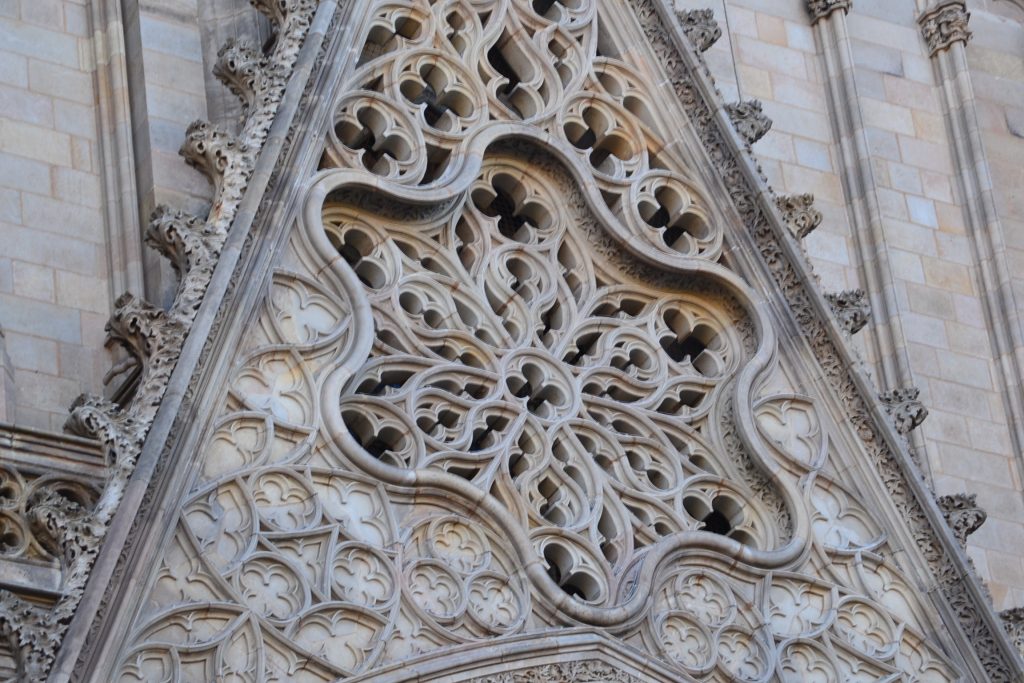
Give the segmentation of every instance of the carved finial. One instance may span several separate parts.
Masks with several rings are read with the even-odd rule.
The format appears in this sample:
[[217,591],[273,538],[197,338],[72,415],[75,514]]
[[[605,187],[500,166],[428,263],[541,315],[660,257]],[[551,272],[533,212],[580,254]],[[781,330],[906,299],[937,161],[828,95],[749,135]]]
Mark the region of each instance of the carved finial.
[[1024,658],[1024,607],[1014,607],[1000,612],[999,615],[1011,642]]
[[906,387],[889,391],[879,395],[887,411],[894,420],[895,428],[898,433],[905,435],[922,423],[928,414],[928,410],[918,399],[920,391],[915,387]]
[[835,293],[826,293],[825,297],[832,309],[834,315],[842,328],[852,335],[856,333],[864,327],[870,319],[871,309],[866,293],[863,289],[854,289]]
[[852,0],[808,0],[807,5],[809,13],[811,17],[812,24],[831,15],[834,11],[841,10],[845,13],[849,12],[852,5]]
[[266,62],[262,54],[247,41],[238,41],[232,38],[227,41],[217,53],[218,59],[213,68],[213,74],[234,94],[241,100],[245,111],[252,111],[258,97],[265,94],[269,83],[266,73]]
[[772,120],[762,113],[762,104],[757,100],[748,100],[742,102],[726,105],[726,109],[738,133],[746,140],[748,144],[752,144],[763,137],[772,127]]
[[165,205],[160,205],[152,213],[145,237],[145,242],[167,258],[176,272],[180,277],[198,267],[212,266],[210,251],[204,238],[205,222],[197,217],[171,208]]
[[682,10],[676,11],[676,15],[681,25],[682,29],[696,49],[700,52],[705,52],[721,37],[722,31],[714,17],[713,9],[697,9],[695,10]]
[[987,519],[986,511],[976,505],[976,494],[959,493],[961,494],[938,496],[937,501],[938,505],[953,533],[962,546],[966,546],[967,537],[974,533]]
[[803,239],[822,223],[822,213],[813,207],[814,195],[807,193],[796,195],[784,195],[777,198],[776,202],[779,209],[782,213],[783,218],[798,239]]
[[222,184],[225,172],[233,165],[239,162],[247,151],[247,147],[228,133],[205,121],[198,120],[191,123],[186,132],[186,139],[179,151],[187,164],[203,172],[219,190]]
[[948,0],[921,14],[918,20],[924,38],[931,56],[942,50],[946,49],[958,42],[967,42],[972,35],[968,27],[970,15],[963,0]]

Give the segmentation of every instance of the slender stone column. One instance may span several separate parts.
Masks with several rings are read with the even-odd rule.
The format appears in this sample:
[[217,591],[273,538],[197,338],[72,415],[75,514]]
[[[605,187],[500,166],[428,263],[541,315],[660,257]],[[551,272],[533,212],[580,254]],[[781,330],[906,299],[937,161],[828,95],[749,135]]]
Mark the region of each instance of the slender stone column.
[[945,0],[927,9],[918,20],[934,66],[941,91],[957,185],[963,199],[962,206],[987,325],[1008,423],[1019,468],[1024,462],[1024,389],[1021,384],[1024,365],[1024,333],[1020,312],[1011,288],[1011,271],[1007,261],[1003,230],[998,217],[993,195],[993,184],[983,144],[965,48],[971,34],[968,28],[969,14],[963,0]]
[[[866,329],[865,343],[873,353],[878,389],[886,391],[912,386],[913,380],[894,288],[894,277],[885,240],[881,206],[871,162],[871,153],[857,91],[854,62],[846,17],[852,6],[852,0],[808,0],[807,5],[821,49],[830,114],[841,166],[840,174],[851,222],[856,258],[865,291],[871,303],[872,318]],[[927,469],[929,463],[922,434],[919,430],[908,436],[918,462]]]

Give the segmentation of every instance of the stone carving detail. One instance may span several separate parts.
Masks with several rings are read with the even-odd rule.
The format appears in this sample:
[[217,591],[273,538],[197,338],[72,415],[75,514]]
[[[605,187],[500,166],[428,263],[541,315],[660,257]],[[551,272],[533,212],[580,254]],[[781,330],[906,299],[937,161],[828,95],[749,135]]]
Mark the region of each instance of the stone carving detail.
[[870,303],[864,290],[859,288],[835,293],[826,293],[825,298],[830,305],[833,313],[842,328],[849,334],[855,334],[867,324],[871,315]]
[[[453,656],[464,643],[542,633],[554,638],[565,623],[597,625],[674,669],[679,680],[826,680],[963,679],[961,667],[924,635],[940,628],[915,578],[903,577],[894,558],[916,550],[892,545],[855,480],[836,482],[829,473],[851,471],[850,438],[836,439],[815,398],[794,393],[788,351],[776,346],[764,306],[720,260],[723,230],[697,174],[662,141],[686,127],[668,103],[653,109],[654,65],[663,63],[715,166],[795,311],[831,380],[842,371],[831,339],[750,191],[706,104],[697,95],[652,6],[638,0],[635,12],[662,60],[638,65],[592,53],[602,29],[608,46],[623,38],[614,25],[601,29],[592,4],[483,3],[439,16],[425,1],[373,5],[357,63],[341,87],[315,186],[232,369],[196,464],[197,473],[119,663],[122,679],[182,680],[190,667],[210,677],[270,678],[269,670],[296,670],[315,681],[360,676],[416,658]],[[908,509],[904,479],[847,376],[839,388],[864,447]],[[750,465],[774,473],[763,481],[783,502],[779,514],[756,491]],[[908,514],[922,544],[936,540],[919,516]],[[546,678],[612,674],[540,669]]]
[[795,195],[785,195],[777,198],[776,203],[782,215],[783,219],[797,238],[802,240],[821,224],[823,218],[821,212],[814,207],[814,196],[809,193]]
[[938,505],[955,536],[962,546],[966,547],[967,538],[981,527],[987,518],[986,512],[977,505],[976,494],[956,494],[940,496],[937,499]]
[[[225,46],[217,70],[235,92],[250,102],[242,135],[236,139],[204,121],[190,125],[181,152],[187,162],[207,175],[215,187],[213,208],[205,222],[162,207],[154,214],[146,240],[170,259],[180,277],[179,292],[168,312],[126,293],[115,302],[115,311],[107,325],[108,341],[124,347],[141,368],[139,385],[124,409],[97,396],[82,396],[73,404],[66,431],[102,441],[108,464],[107,478],[99,495],[85,496],[69,483],[38,487],[22,506],[17,528],[30,528],[38,546],[59,560],[63,578],[60,594],[52,605],[29,601],[9,591],[0,591],[0,633],[11,641],[21,680],[44,680],[75,611],[108,524],[116,510],[212,272],[252,169],[256,152],[264,140],[316,4],[299,0],[278,0],[262,3],[277,22],[278,34],[269,56],[261,57],[236,44]],[[16,474],[4,472],[7,481],[16,481]]]
[[917,387],[907,387],[892,390],[879,395],[879,397],[893,421],[896,430],[900,435],[905,435],[920,425],[927,418],[928,410],[918,399],[920,391]]
[[213,68],[214,75],[235,95],[240,99],[243,105],[243,119],[248,112],[255,109],[259,103],[265,103],[267,98],[271,96],[273,83],[267,72],[267,58],[249,42],[231,39],[217,52],[218,60]]
[[726,110],[730,117],[736,130],[743,139],[749,144],[755,143],[768,133],[772,126],[772,120],[762,113],[762,103],[757,100],[747,100],[747,101],[726,105]]
[[868,451],[868,457],[883,478],[888,494],[915,537],[920,549],[990,678],[1001,681],[1014,680],[1018,666],[1008,658],[1001,641],[1002,635],[993,632],[981,614],[988,606],[979,603],[967,585],[972,581],[969,568],[957,562],[946,552],[908,479],[908,472],[877,431],[872,413],[848,367],[838,359],[843,356],[833,343],[824,323],[817,316],[799,271],[806,266],[791,262],[779,245],[767,218],[760,210],[756,197],[758,190],[750,185],[716,120],[714,114],[693,82],[694,76],[663,26],[661,15],[650,0],[631,0],[648,40],[662,63],[666,64],[678,98],[688,115],[756,242],[763,258],[770,267],[816,356],[832,389],[841,399],[851,422]]
[[999,615],[1005,629],[1011,641],[1024,658],[1024,607],[1016,607],[1004,610]]
[[838,10],[848,13],[852,5],[852,0],[807,0],[808,11],[811,16],[812,24],[829,16],[834,12]]
[[968,25],[970,14],[967,10],[965,3],[960,0],[946,0],[921,15],[918,20],[925,41],[931,56],[959,42],[965,43],[970,39],[971,35]]
[[698,9],[677,11],[676,15],[684,32],[696,49],[700,52],[706,52],[722,35],[721,29],[714,17],[713,9]]
[[530,668],[504,672],[480,678],[473,679],[468,683],[640,683],[640,679],[603,662],[594,660],[548,664]]

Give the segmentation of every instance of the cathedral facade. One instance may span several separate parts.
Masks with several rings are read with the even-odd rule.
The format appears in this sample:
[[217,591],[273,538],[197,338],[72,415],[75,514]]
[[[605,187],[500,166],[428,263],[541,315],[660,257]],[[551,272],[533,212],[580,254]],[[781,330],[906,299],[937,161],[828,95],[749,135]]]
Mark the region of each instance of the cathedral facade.
[[1024,681],[1024,164],[1024,6],[1015,0],[373,0],[13,0],[0,6],[0,479],[0,676],[13,681],[746,681]]

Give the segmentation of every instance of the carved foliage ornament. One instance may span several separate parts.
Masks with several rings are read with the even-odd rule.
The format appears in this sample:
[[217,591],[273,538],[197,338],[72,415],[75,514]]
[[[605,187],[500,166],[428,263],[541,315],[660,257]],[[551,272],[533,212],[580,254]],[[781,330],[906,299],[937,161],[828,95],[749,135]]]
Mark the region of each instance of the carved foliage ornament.
[[749,144],[755,143],[767,134],[772,126],[772,120],[763,113],[761,101],[755,100],[749,100],[733,104],[726,105],[726,110],[740,136]]
[[870,321],[871,309],[866,292],[862,289],[853,289],[835,293],[826,293],[825,297],[832,309],[834,315],[842,328],[851,335],[862,329]]
[[907,387],[890,390],[878,396],[893,420],[897,433],[905,435],[920,425],[928,415],[928,410],[919,399],[920,390],[915,387]]
[[852,0],[807,0],[807,7],[813,23],[828,17],[837,10],[841,10],[845,13],[849,12],[852,5]]
[[700,52],[705,52],[721,37],[722,33],[721,29],[714,17],[713,9],[698,9],[677,11],[676,15],[679,20],[684,32],[696,49]]
[[797,195],[786,195],[778,197],[776,202],[785,223],[789,225],[794,235],[799,239],[803,239],[821,224],[823,218],[821,212],[814,207],[814,196],[808,193]]
[[970,14],[967,10],[965,3],[959,0],[947,0],[922,14],[918,20],[925,41],[931,56],[959,42],[965,43],[970,39],[971,35],[968,25]]
[[974,533],[987,519],[987,513],[977,505],[977,494],[956,494],[940,496],[937,500],[940,509],[947,521],[955,536],[962,546],[966,546],[967,537]]
[[[447,657],[481,640],[557,632],[565,623],[592,624],[672,667],[679,680],[851,679],[962,679],[958,663],[923,635],[940,627],[926,597],[900,572],[886,534],[855,483],[828,478],[852,457],[819,415],[817,399],[796,393],[761,300],[722,262],[724,226],[692,169],[663,142],[686,127],[670,102],[654,106],[651,65],[598,54],[595,47],[625,42],[617,27],[599,25],[595,3],[508,3],[497,0],[435,13],[428,2],[380,2],[361,15],[359,58],[340,91],[319,172],[255,320],[235,356],[188,494],[119,660],[123,680],[182,680],[195,670],[210,678],[338,680],[425,656]],[[637,3],[642,26],[662,31],[649,5]],[[708,149],[727,168],[729,157],[719,142]]]

